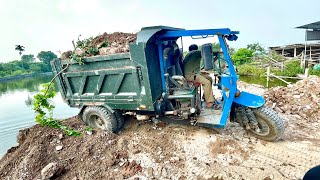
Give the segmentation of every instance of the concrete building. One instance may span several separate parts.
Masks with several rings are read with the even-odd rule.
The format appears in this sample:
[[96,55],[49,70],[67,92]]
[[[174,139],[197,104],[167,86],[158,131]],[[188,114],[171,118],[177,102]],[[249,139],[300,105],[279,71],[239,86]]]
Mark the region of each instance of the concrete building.
[[320,21],[308,24],[297,27],[295,28],[305,29],[305,44],[293,44],[281,46],[269,47],[270,50],[273,50],[282,55],[289,58],[298,58],[301,60],[301,64],[306,67],[308,67],[308,65],[311,65],[320,63]]

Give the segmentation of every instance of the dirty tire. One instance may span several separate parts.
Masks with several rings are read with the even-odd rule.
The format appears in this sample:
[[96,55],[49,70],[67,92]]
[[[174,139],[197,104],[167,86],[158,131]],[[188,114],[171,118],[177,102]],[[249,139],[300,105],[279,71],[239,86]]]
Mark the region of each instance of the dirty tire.
[[119,130],[123,127],[124,123],[124,116],[122,115],[122,111],[120,110],[115,110],[114,114],[117,121],[117,130]]
[[261,128],[261,126],[265,126],[266,127],[262,127],[262,131],[267,128],[268,128],[268,131],[265,133],[261,132],[261,133],[256,132],[252,130],[249,130],[249,132],[258,138],[261,139],[268,141],[276,141],[280,139],[284,133],[284,125],[283,121],[278,115],[278,114],[271,109],[267,107],[259,107],[261,108],[253,109],[252,110],[255,115],[258,122],[259,127]]
[[98,106],[89,106],[88,108],[87,106],[83,112],[82,118],[86,125],[87,125],[94,128],[99,128],[106,131],[112,132],[116,132],[118,128],[117,121],[115,115],[110,112],[109,110],[104,107]]
[[202,106],[201,97],[201,91],[200,87],[197,87],[196,90],[195,99],[194,97],[196,111],[196,115],[200,115],[201,113]]

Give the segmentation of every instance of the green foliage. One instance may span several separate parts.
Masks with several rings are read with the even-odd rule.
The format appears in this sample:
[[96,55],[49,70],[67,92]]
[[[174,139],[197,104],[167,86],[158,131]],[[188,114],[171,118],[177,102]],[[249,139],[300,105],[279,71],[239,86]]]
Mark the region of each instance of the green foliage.
[[311,75],[315,75],[320,76],[320,70],[318,69],[319,70],[315,69],[309,69],[308,74]]
[[280,54],[273,50],[271,52],[271,58],[279,62],[283,62],[287,60],[284,56]]
[[[93,36],[89,38],[81,40],[79,38],[76,43],[75,49],[72,54],[71,56],[71,60],[78,62],[80,65],[84,64],[84,62],[83,57],[94,56],[99,54],[99,49],[108,46],[108,42],[107,41],[103,41],[97,48],[97,46],[94,42]],[[78,48],[82,53],[80,54],[75,53],[75,52]]]
[[221,50],[220,44],[218,43],[212,43],[212,51],[215,52],[220,52]]
[[290,61],[284,64],[284,70],[282,72],[279,70],[274,72],[275,75],[283,76],[287,76],[292,77],[297,75],[298,74],[302,74],[304,73],[304,69],[300,67],[300,62],[297,60],[293,60],[295,61]]
[[73,53],[71,56],[71,60],[78,62],[81,66],[82,65],[84,64],[84,60],[83,60],[82,56],[78,55]]
[[93,39],[93,37],[92,37],[85,39],[81,40],[77,39],[79,40],[76,42],[76,47],[83,49],[90,46],[91,43]]
[[53,110],[55,107],[52,102],[51,100],[54,96],[55,98],[56,93],[53,86],[50,85],[53,83],[48,83],[50,84],[45,84],[44,83],[43,88],[39,93],[34,96],[34,99],[33,108],[35,112],[35,118],[36,122],[43,126],[45,126],[58,129],[62,129],[67,135],[72,136],[77,136],[81,135],[81,133],[61,124],[56,120],[53,117]]
[[93,128],[92,130],[92,127],[86,127],[86,129],[85,130],[89,132],[92,132]]
[[15,50],[19,51],[19,55],[21,56],[23,51],[25,51],[25,47],[21,45],[16,45],[15,48]]
[[103,41],[102,43],[98,48],[98,49],[103,48],[108,46],[108,42],[107,41]]
[[242,64],[244,65],[237,66],[237,70],[238,70],[237,74],[242,75],[246,75],[261,76],[265,76],[266,74],[266,69],[257,67],[257,66],[246,64]]
[[249,44],[247,45],[247,49],[248,49],[254,52],[259,52],[261,54],[266,54],[266,50],[263,48],[261,44],[257,43],[252,43],[254,44]]
[[28,55],[22,55],[21,60],[22,61],[30,63],[30,62],[34,62],[35,60],[35,59],[34,55],[30,54]]
[[99,49],[94,47],[93,47],[89,49],[88,50],[88,54],[97,55],[99,54]]
[[235,48],[229,47],[229,53],[231,56],[236,52]]
[[[300,67],[300,65],[299,61],[291,61],[287,63],[286,63],[283,71],[276,69],[271,69],[271,73],[272,73],[279,76],[287,76],[292,77],[297,75],[303,73],[303,68]],[[257,65],[249,64],[245,64],[243,65],[237,66],[238,74],[241,75],[246,75],[261,76],[265,76],[266,74],[266,68],[262,68],[255,66]]]
[[38,53],[37,58],[41,61],[46,64],[50,67],[50,61],[58,57],[57,56],[57,55],[50,51],[42,51]]
[[232,56],[232,60],[234,61],[235,65],[239,66],[240,65],[251,62],[252,61],[253,53],[255,51],[251,50],[250,50],[246,48],[241,48],[237,50]]
[[52,72],[51,67],[46,64],[42,62],[29,62],[25,61],[21,60],[23,61],[13,61],[6,63],[0,63],[0,78],[3,77],[13,76],[20,75],[29,74],[33,74],[45,72]]

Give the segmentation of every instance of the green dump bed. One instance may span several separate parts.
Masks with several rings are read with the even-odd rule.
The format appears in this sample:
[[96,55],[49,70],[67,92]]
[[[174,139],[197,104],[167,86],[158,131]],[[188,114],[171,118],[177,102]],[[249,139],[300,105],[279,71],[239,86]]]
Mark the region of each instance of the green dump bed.
[[[130,53],[117,54],[102,56],[89,57],[84,59],[84,65],[79,65],[78,63],[65,60],[56,59],[51,62],[53,73],[57,75],[56,82],[63,98],[71,107],[94,106],[92,105],[103,106],[107,106],[113,109],[148,111],[154,111],[154,104],[158,101],[162,94],[162,90],[160,69],[158,47],[156,40],[157,36],[163,32],[170,30],[179,30],[174,28],[161,26],[142,28],[138,34],[136,43],[129,44]],[[63,72],[59,74],[60,70]]]
[[[160,78],[156,62],[150,62],[149,66],[154,66],[149,71],[147,67],[148,64],[144,50],[145,44],[142,43],[130,45],[130,50],[135,51],[134,55],[127,53],[89,57],[84,59],[84,65],[79,65],[78,63],[65,60],[56,59],[51,62],[52,68],[55,75],[59,74],[56,79],[58,87],[63,99],[72,107],[93,106],[107,106],[113,109],[154,111],[154,103],[161,94],[161,87]],[[61,70],[63,72],[58,74]]]

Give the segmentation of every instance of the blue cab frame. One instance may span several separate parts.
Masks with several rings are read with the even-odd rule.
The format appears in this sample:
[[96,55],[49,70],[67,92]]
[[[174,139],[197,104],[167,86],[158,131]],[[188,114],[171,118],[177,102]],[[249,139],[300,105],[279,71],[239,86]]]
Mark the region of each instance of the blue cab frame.
[[162,96],[167,97],[166,90],[165,72],[164,68],[166,67],[165,61],[163,59],[162,53],[163,49],[162,44],[163,41],[173,39],[177,39],[181,37],[190,36],[199,36],[204,38],[218,36],[219,43],[223,53],[225,61],[228,65],[229,70],[229,74],[221,74],[222,95],[224,99],[223,104],[222,114],[220,119],[219,124],[213,124],[214,127],[221,128],[225,126],[231,110],[233,103],[244,106],[252,108],[256,108],[260,107],[264,105],[265,101],[263,97],[246,92],[242,91],[238,97],[235,97],[236,92],[238,91],[237,84],[238,76],[233,65],[226,42],[226,39],[232,41],[237,41],[237,34],[239,34],[239,31],[232,31],[228,28],[224,28],[220,29],[212,29],[190,30],[175,30],[163,32],[157,39],[159,58],[161,76],[162,90]]

